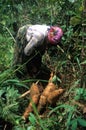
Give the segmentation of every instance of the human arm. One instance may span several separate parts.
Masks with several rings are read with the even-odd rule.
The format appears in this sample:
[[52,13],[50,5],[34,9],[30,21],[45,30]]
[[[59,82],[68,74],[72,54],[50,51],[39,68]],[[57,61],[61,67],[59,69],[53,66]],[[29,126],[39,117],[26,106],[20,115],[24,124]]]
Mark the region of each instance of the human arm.
[[[44,39],[45,38],[43,33],[40,32],[36,30],[33,30],[31,34],[31,32],[27,30],[26,37],[28,43],[24,49],[24,54],[28,56],[30,56],[33,52],[37,50],[37,48],[38,48],[43,45]],[[40,51],[40,50],[39,49],[39,51]]]

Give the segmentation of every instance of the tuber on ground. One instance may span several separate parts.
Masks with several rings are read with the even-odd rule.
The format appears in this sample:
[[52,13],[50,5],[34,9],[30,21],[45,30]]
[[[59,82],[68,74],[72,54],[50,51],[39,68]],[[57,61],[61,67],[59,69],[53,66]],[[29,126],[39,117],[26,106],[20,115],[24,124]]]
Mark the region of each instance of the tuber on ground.
[[55,76],[53,72],[51,72],[48,84],[45,88],[40,97],[39,104],[38,105],[38,109],[37,107],[39,114],[43,108],[48,104],[52,104],[51,105],[56,103],[58,96],[64,92],[64,89],[60,88],[61,89],[57,89],[57,87],[53,82],[53,77]]
[[57,86],[54,84],[52,78],[53,80],[54,75],[55,74],[51,73],[50,78],[47,85],[44,90],[39,88],[42,88],[40,87],[41,85],[39,87],[37,83],[33,83],[30,89],[30,95],[31,101],[25,111],[23,115],[23,118],[26,120],[27,119],[30,112],[33,112],[33,105],[34,103],[37,107],[38,112],[39,114],[44,111],[41,111],[45,109],[43,108],[46,108],[46,105],[51,104],[51,105],[56,104],[56,103],[58,96],[64,92],[64,89],[61,88],[57,89]]
[[35,83],[33,83],[30,89],[30,95],[31,101],[25,111],[23,115],[23,118],[26,120],[27,119],[30,112],[33,112],[33,104],[37,105],[39,101],[40,95],[40,91],[38,85]]
[[53,104],[55,104],[57,100],[59,95],[61,95],[64,91],[65,90],[61,88],[56,90],[55,90],[52,92],[50,92],[47,100],[48,100],[48,103]]
[[47,104],[47,103],[50,104],[55,104],[59,95],[63,93],[64,89],[56,89],[56,85],[54,83],[50,82],[48,84],[42,93],[40,97],[39,104],[38,105],[38,109],[37,107],[39,114],[40,112]]

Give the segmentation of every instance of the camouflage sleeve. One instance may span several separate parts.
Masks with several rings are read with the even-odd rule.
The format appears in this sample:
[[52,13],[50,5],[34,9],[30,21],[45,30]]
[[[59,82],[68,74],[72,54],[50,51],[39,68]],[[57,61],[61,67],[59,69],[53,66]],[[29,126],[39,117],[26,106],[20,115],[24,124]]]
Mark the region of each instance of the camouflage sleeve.
[[22,60],[23,50],[26,45],[26,35],[25,37],[26,33],[27,28],[31,25],[26,25],[24,26],[20,28],[19,28],[16,38],[16,42],[14,50],[14,56],[13,61],[13,65],[17,65],[22,63]]

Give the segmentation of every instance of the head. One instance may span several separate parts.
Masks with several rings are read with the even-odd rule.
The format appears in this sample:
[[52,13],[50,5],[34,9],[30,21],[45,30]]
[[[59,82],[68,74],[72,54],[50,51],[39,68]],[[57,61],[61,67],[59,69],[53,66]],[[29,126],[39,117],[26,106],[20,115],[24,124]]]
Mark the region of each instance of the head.
[[50,44],[55,45],[59,44],[59,42],[60,42],[63,35],[63,32],[61,28],[57,26],[51,26],[49,31],[48,32],[48,40]]

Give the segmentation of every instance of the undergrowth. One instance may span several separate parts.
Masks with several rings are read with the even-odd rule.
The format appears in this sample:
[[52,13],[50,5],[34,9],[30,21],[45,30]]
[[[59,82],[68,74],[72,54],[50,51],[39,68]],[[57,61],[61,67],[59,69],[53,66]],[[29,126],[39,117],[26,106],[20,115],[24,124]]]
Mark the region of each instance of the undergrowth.
[[[6,1],[6,3],[3,3],[3,0],[0,3],[0,7],[2,7],[0,11],[1,17],[0,26],[0,30],[1,34],[0,35],[0,130],[57,130],[85,130],[86,128],[86,71],[86,59],[82,57],[82,50],[86,50],[86,44],[83,49],[82,37],[84,33],[82,33],[82,24],[83,20],[82,15],[83,8],[81,0],[77,1],[68,0],[66,1],[58,0],[58,3],[54,0],[48,1],[50,0],[38,1],[39,0],[33,1],[26,1],[28,2],[18,1]],[[61,79],[58,75],[57,84],[66,90],[59,98],[55,107],[47,106],[47,111],[44,116],[45,117],[40,117],[38,113],[35,105],[33,105],[34,113],[30,113],[29,118],[28,116],[29,123],[24,122],[22,118],[22,114],[26,107],[29,102],[29,95],[23,98],[20,98],[21,95],[29,89],[32,83],[37,81],[40,79],[18,79],[15,75],[15,71],[12,65],[14,45],[15,43],[14,32],[12,26],[14,21],[18,23],[19,27],[20,26],[27,23],[33,24],[38,23],[56,24],[60,24],[64,32],[64,37],[63,35],[61,46],[54,47],[48,50],[43,57],[43,63],[47,65],[47,66],[51,71],[55,71],[56,73],[61,75]],[[49,82],[41,79],[39,80],[43,83]]]

